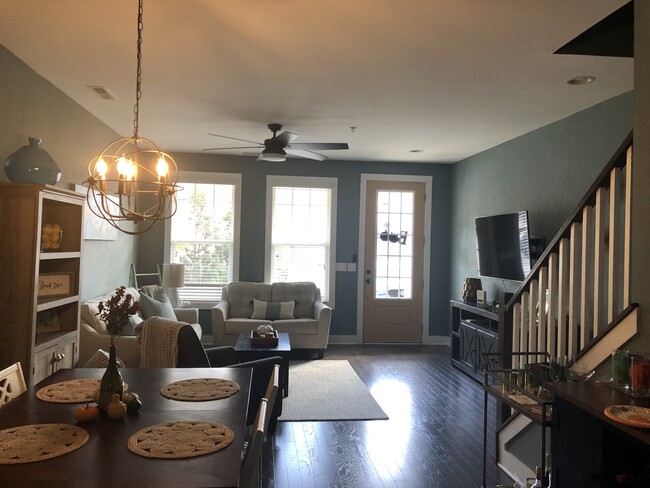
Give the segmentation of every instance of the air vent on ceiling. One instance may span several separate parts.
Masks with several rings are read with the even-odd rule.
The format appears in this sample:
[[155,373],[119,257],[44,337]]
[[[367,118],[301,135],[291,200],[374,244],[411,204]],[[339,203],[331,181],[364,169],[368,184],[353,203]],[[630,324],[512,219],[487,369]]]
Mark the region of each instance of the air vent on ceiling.
[[88,86],[88,88],[89,88],[102,98],[108,100],[112,100],[116,99],[114,97],[105,87],[101,86]]

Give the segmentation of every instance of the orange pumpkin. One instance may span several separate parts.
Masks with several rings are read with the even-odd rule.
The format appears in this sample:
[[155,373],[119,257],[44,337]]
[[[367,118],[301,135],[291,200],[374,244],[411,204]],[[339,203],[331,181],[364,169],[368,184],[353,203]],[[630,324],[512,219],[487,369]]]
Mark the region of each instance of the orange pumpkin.
[[87,403],[86,406],[76,408],[74,411],[74,418],[79,422],[86,422],[94,420],[98,418],[100,412],[98,406],[91,406]]

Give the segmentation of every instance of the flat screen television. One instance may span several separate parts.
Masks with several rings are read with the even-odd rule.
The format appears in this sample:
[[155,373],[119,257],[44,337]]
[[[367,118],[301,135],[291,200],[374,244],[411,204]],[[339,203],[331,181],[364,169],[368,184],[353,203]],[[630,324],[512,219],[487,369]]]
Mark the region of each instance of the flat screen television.
[[527,210],[513,213],[475,218],[475,226],[477,243],[478,269],[480,277],[488,277],[519,281],[523,281],[531,270],[529,227]]

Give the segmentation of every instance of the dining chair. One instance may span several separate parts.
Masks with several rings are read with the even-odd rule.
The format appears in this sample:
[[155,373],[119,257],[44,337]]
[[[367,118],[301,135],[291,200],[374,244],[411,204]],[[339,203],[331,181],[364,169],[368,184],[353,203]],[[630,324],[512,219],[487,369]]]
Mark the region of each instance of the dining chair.
[[20,362],[18,362],[0,371],[0,407],[4,405],[22,393],[24,393],[27,389]]
[[265,427],[268,423],[269,412],[267,399],[263,398],[260,403],[257,413],[256,418],[251,431],[251,436],[241,466],[239,488],[257,488],[259,484],[261,458],[261,454],[265,433]]
[[[280,365],[275,363],[264,398],[268,401],[268,405],[274,406],[276,401],[280,382]],[[272,418],[272,415],[267,415],[267,421],[263,428],[266,433],[274,433],[276,429],[277,417]]]

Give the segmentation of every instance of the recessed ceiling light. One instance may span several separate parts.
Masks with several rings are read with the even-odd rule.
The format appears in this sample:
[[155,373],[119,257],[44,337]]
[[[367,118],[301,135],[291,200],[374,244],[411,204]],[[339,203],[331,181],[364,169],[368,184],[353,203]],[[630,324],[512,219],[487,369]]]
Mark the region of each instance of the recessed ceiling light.
[[589,84],[596,80],[596,77],[592,76],[577,76],[566,80],[566,83],[572,85],[584,85]]

